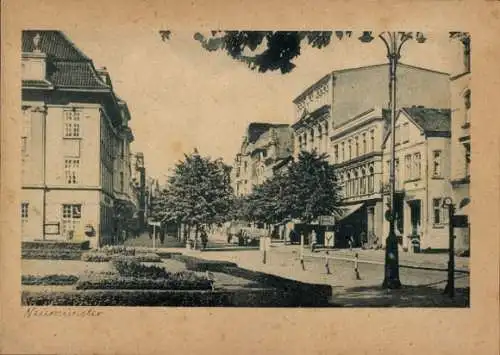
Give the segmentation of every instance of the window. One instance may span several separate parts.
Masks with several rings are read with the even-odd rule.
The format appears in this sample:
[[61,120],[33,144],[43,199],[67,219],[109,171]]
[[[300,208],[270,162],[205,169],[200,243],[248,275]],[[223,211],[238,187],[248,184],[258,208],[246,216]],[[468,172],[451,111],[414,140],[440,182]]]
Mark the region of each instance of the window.
[[21,220],[24,225],[28,220],[29,214],[29,203],[25,202],[24,201],[21,205]]
[[387,160],[386,163],[386,170],[385,174],[384,174],[386,178],[386,182],[390,182],[391,165],[391,161],[389,160]]
[[374,130],[371,130],[370,132],[371,146],[371,150],[372,152],[375,151],[375,141]]
[[341,155],[342,161],[345,161],[345,142],[342,142],[341,147]]
[[367,146],[366,137],[366,133],[363,133],[362,138],[362,154],[366,154],[367,152]]
[[124,190],[124,173],[122,172],[120,172],[120,191],[123,192]]
[[421,157],[420,153],[415,153],[413,157],[413,179],[420,179],[421,177]]
[[438,225],[447,224],[448,222],[448,209],[442,205],[444,199],[440,198],[434,198],[433,201],[433,224]]
[[346,190],[346,196],[351,196],[351,173],[347,173]]
[[441,151],[437,150],[435,151],[433,151],[433,158],[432,171],[433,177],[441,177]]
[[338,145],[337,143],[334,147],[334,163],[338,163],[339,157],[339,150]]
[[80,163],[79,159],[65,159],[65,175],[66,183],[69,184],[78,184],[79,170],[79,163]]
[[471,70],[471,57],[470,53],[471,49],[470,44],[470,37],[468,36],[462,40],[462,42],[464,45],[464,62],[465,70],[468,72],[472,71]]
[[62,231],[63,235],[68,236],[73,232],[78,229],[80,223],[81,217],[81,204],[62,204],[62,216],[63,214],[62,223]]
[[399,158],[396,158],[395,161],[395,186],[399,188],[400,184],[400,175],[399,162]]
[[366,192],[366,173],[365,169],[362,169],[361,172],[361,181],[360,192],[361,194],[365,194]]
[[401,141],[399,140],[401,139],[400,132],[400,126],[396,126],[395,129],[395,143],[396,145],[400,144]]
[[467,90],[464,96],[464,101],[465,111],[465,124],[466,124],[470,123],[470,117],[471,99],[471,91],[469,90]]
[[360,155],[359,152],[359,140],[357,135],[355,138],[355,153],[356,155],[354,156],[358,157]]
[[465,152],[465,169],[466,177],[470,177],[470,161],[471,157],[470,144],[464,144]]
[[359,181],[358,172],[356,171],[355,170],[354,175],[353,184],[354,182],[353,191],[353,195],[357,196],[359,193]]
[[348,141],[349,147],[348,145],[349,154],[348,159],[352,159],[352,140],[350,140]]
[[411,160],[412,156],[410,155],[406,155],[405,158],[405,180],[409,180],[413,178],[412,173],[412,167]]
[[402,129],[401,133],[402,137],[401,136],[402,143],[406,143],[409,142],[409,123],[404,123],[402,127]]
[[374,171],[373,167],[371,167],[369,168],[368,185],[368,193],[373,193],[374,191]]
[[80,117],[81,111],[77,109],[73,109],[69,110],[64,110],[64,137],[69,138],[78,138],[81,136],[80,123]]

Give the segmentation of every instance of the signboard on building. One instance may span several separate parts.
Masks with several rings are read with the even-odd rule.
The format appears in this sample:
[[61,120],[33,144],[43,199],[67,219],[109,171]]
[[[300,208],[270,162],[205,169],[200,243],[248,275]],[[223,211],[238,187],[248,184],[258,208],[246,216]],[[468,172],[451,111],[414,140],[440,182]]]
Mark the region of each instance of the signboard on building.
[[452,221],[452,223],[453,227],[458,228],[467,228],[468,226],[468,216],[462,215],[454,215]]
[[50,223],[45,223],[44,226],[44,234],[47,235],[59,235],[60,233],[60,223],[58,222],[52,222]]
[[335,217],[333,216],[319,216],[318,219],[319,224],[322,225],[335,225]]

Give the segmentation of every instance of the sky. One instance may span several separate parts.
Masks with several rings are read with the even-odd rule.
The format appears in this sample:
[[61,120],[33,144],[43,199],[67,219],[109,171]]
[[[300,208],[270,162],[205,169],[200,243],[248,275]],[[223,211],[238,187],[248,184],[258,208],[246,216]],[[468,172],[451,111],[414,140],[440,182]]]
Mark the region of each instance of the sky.
[[[127,102],[132,116],[130,123],[135,139],[131,147],[134,152],[144,152],[147,175],[164,180],[173,164],[197,147],[201,155],[224,159],[226,163],[231,164],[240,147],[246,128],[250,122],[260,122],[293,123],[294,115],[292,100],[306,88],[332,70],[375,64],[387,63],[386,52],[383,42],[378,39],[369,44],[360,43],[354,35],[351,39],[339,41],[334,38],[329,46],[322,50],[303,46],[302,53],[294,62],[297,66],[291,73],[283,75],[279,72],[260,73],[249,70],[246,65],[235,61],[223,52],[206,52],[192,36],[197,31],[172,31],[172,38],[166,42],[162,41],[157,29],[132,27],[125,25],[108,30],[74,27],[64,31],[80,50],[92,59],[96,68],[104,66],[109,70],[116,94]],[[407,42],[402,52],[401,62],[440,71],[449,72],[456,55],[451,49],[448,34],[426,33],[428,39],[423,45],[412,41]]]

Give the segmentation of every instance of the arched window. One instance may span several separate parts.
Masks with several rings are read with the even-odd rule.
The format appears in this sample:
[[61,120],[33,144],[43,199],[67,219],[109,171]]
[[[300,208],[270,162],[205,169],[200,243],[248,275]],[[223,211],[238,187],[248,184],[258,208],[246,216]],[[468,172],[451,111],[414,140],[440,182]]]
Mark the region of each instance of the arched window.
[[351,174],[349,173],[347,173],[347,178],[345,182],[346,195],[348,198],[351,194]]
[[355,138],[355,155],[357,158],[360,154],[359,153],[359,138],[357,135]]
[[361,174],[361,181],[360,192],[361,194],[365,194],[366,192],[366,170],[363,168],[362,167]]
[[354,185],[353,190],[353,195],[358,195],[359,193],[359,178],[358,173],[356,170],[354,173],[354,177],[353,181]]
[[368,185],[368,193],[373,193],[374,191],[374,171],[373,166],[370,166],[369,168]]
[[348,158],[349,160],[352,159],[352,141],[353,140],[349,139],[348,144]]

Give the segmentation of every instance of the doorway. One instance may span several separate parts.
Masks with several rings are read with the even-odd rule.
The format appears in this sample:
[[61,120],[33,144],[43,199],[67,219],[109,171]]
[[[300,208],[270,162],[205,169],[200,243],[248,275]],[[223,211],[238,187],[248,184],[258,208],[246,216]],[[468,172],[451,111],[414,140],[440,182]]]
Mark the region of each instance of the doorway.
[[421,222],[421,200],[412,200],[408,202],[410,206],[411,224],[411,236],[419,236],[420,232]]

